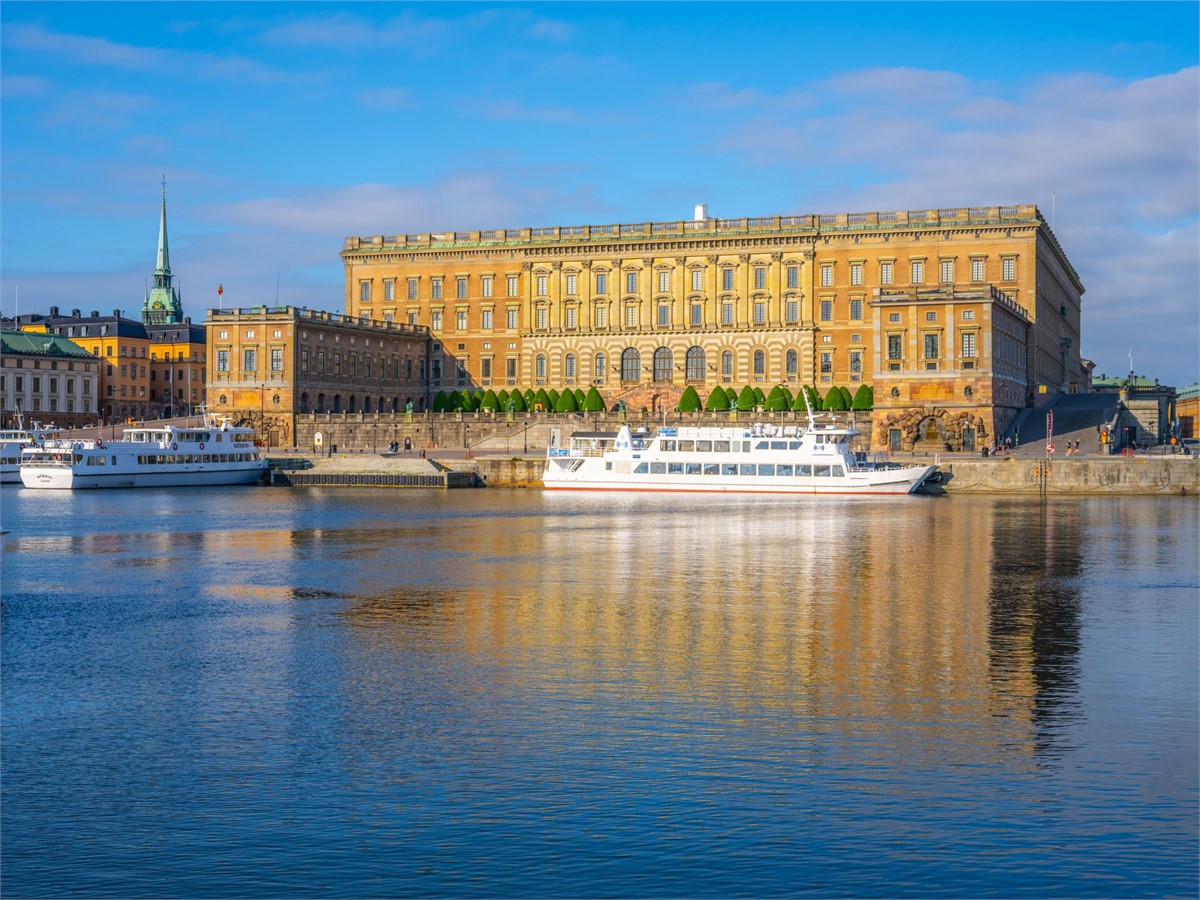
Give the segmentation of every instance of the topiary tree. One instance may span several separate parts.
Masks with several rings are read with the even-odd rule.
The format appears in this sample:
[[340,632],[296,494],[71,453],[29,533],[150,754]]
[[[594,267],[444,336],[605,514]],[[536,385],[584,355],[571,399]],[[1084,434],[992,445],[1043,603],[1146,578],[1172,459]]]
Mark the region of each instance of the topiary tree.
[[681,396],[677,408],[681,412],[693,412],[700,411],[702,407],[700,399],[693,385],[688,385]]
[[533,402],[530,408],[534,410],[540,405],[543,411],[551,411],[553,406],[546,390],[541,387],[534,395]]
[[569,390],[564,390],[558,398],[555,404],[554,411],[560,413],[569,413],[578,411],[578,405],[573,391]]
[[606,406],[603,398],[594,385],[588,391],[580,408],[588,412],[601,412],[605,410]]
[[535,394],[532,388],[527,388],[524,394],[525,405],[526,411],[533,411],[533,406],[535,398]]
[[500,402],[498,397],[494,391],[489,388],[481,397],[478,407],[480,410],[493,412],[500,408]]
[[584,401],[586,396],[582,388],[576,388],[574,392],[576,399],[578,409],[582,410]]
[[525,398],[520,390],[514,390],[509,397],[514,412],[526,412],[528,408]]
[[831,387],[824,400],[822,408],[826,411],[844,411],[847,407],[844,397],[838,387]]
[[784,403],[783,410],[791,409],[794,401],[794,398],[789,388],[785,385],[780,385],[780,390],[784,398]]
[[725,388],[726,395],[729,403],[729,409],[734,409],[736,408],[739,395],[738,391],[732,388],[732,385]]
[[479,410],[483,396],[483,392],[479,390],[473,391],[464,391],[462,398],[464,411],[475,412]]
[[823,407],[823,400],[816,387],[811,385],[804,388],[814,411],[820,411]]
[[552,410],[556,407],[559,397],[559,393],[556,389],[552,388],[547,391],[547,394],[550,404],[547,408],[548,410]]
[[775,386],[766,397],[763,406],[766,411],[776,412],[786,410],[786,404],[782,390],[779,386]]
[[439,390],[435,397],[431,408],[433,412],[447,412],[447,407],[448,397],[444,390]]
[[838,388],[842,395],[846,410],[852,409],[853,398],[850,392],[846,386],[842,385]]
[[753,389],[756,401],[756,405],[761,405],[765,404],[765,396],[763,392],[759,387],[755,386]]
[[731,408],[728,395],[723,387],[718,385],[712,389],[706,401],[705,406],[705,411],[725,411]]
[[497,393],[498,407],[500,409],[506,410],[508,405],[509,397],[507,390],[502,389]]
[[748,385],[743,388],[737,399],[736,408],[740,411],[752,411],[758,403],[758,399],[753,388]]

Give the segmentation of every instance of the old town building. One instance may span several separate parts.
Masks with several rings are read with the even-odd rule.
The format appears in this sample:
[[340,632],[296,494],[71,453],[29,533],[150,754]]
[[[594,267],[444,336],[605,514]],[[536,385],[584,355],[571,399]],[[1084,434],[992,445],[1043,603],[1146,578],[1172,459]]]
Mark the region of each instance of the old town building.
[[[466,387],[597,387],[610,403],[670,409],[688,384],[704,395],[715,386],[814,384],[823,394],[832,386],[874,385],[877,404],[875,444],[892,431],[881,424],[901,405],[920,420],[905,441],[909,444],[951,405],[983,435],[1005,429],[1022,407],[1081,387],[1080,314],[1083,286],[1050,228],[1034,205],[730,219],[710,218],[702,206],[693,220],[346,238],[343,249],[348,317],[423,326],[431,331],[430,390]],[[946,320],[970,311],[978,318]]]
[[0,408],[6,428],[20,414],[28,425],[35,420],[64,427],[77,427],[97,423],[99,375],[102,362],[72,342],[59,336],[36,331],[4,330],[0,332]]
[[426,408],[429,334],[426,327],[379,321],[293,307],[262,307],[233,310],[209,310],[206,319],[209,379],[206,404],[211,411],[257,427],[269,446],[295,446],[296,415],[312,413],[389,414]]

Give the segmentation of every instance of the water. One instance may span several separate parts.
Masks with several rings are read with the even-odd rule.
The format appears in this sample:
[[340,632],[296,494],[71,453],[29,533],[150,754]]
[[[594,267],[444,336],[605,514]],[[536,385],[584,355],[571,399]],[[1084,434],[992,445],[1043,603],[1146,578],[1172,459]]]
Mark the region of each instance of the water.
[[6,489],[0,495],[3,537],[2,886],[6,898],[34,897],[727,896],[1196,897],[1197,891],[1199,508],[1194,498],[808,500],[787,498],[577,496],[514,491],[354,491],[250,488],[51,493]]

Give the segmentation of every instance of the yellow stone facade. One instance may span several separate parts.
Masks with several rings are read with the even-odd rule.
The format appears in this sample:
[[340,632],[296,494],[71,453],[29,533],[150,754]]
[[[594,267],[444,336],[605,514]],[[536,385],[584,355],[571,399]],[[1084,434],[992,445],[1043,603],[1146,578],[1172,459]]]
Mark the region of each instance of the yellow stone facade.
[[[1028,320],[1024,380],[1015,403],[1080,388],[1080,279],[1035,205],[735,219],[714,219],[347,238],[343,248],[348,316],[426,326],[433,336],[430,389],[598,387],[609,402],[652,394],[668,408],[689,383],[704,397],[715,385],[814,385],[824,394],[831,385],[876,384],[884,350],[871,305],[882,292],[936,293],[939,298],[994,289],[1021,309]],[[981,356],[959,375],[967,382],[992,376],[992,358]],[[957,365],[957,349],[947,346],[938,368],[944,375]]]

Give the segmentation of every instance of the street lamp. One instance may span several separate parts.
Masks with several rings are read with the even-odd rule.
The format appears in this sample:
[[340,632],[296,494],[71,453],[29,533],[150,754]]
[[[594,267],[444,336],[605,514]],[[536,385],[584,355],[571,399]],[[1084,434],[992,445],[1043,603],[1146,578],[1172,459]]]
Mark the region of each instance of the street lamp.
[[373,448],[373,454],[377,454],[377,432],[378,424],[374,422],[372,426]]

